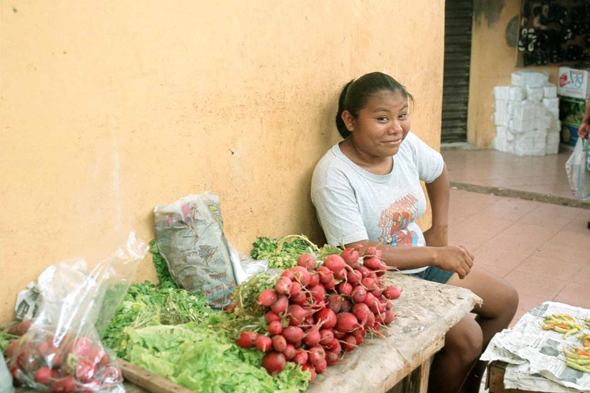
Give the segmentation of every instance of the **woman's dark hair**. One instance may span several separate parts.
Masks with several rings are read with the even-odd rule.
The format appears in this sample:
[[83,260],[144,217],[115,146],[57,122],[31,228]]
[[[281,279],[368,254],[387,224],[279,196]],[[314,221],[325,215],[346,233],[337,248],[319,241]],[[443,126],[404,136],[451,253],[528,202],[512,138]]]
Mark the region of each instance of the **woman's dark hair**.
[[338,108],[338,112],[336,116],[336,124],[338,131],[344,139],[351,135],[345,125],[341,115],[347,109],[353,117],[357,118],[359,112],[368,102],[375,93],[384,90],[388,90],[394,92],[398,92],[406,99],[413,101],[413,96],[407,92],[406,88],[389,75],[379,72],[372,72],[364,75],[356,80],[352,80],[345,85],[339,98]]

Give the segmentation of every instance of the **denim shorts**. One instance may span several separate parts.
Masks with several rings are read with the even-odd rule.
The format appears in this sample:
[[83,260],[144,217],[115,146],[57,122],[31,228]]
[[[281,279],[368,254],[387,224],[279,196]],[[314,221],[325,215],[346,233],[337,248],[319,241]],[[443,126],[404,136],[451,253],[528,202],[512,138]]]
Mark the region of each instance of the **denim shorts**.
[[428,268],[420,272],[409,274],[411,276],[434,282],[445,284],[447,283],[454,273],[455,272],[443,270],[437,267],[433,266],[429,266]]

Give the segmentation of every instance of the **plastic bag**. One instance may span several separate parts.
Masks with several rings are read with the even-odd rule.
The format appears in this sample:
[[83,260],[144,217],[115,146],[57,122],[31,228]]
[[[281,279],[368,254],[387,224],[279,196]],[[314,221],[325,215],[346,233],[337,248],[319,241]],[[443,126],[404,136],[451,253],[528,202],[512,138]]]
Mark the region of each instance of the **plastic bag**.
[[38,315],[31,324],[27,321],[21,322],[15,330],[24,333],[21,338],[9,344],[6,351],[11,372],[18,382],[41,391],[53,391],[68,392],[81,391],[94,392],[107,390],[112,391],[124,391],[122,384],[122,375],[115,358],[100,342],[100,338],[135,276],[138,264],[142,261],[148,250],[148,245],[136,239],[135,234],[131,233],[125,246],[118,248],[111,257],[101,262],[89,274],[84,259],[70,264],[62,262],[56,265],[54,273],[46,292]]
[[586,168],[586,164],[588,147],[588,139],[578,138],[574,151],[566,163],[566,170],[571,190],[576,197],[581,200],[590,200],[590,171]]
[[8,370],[3,353],[0,350],[0,393],[14,393],[14,388],[12,382],[12,378]]
[[177,285],[191,292],[201,292],[208,300],[211,307],[220,308],[229,305],[231,296],[236,288],[236,277],[232,260],[232,252],[223,232],[223,221],[221,215],[218,195],[212,193],[190,194],[169,205],[158,205],[155,209],[155,228],[158,247],[162,256],[166,261],[172,278]]

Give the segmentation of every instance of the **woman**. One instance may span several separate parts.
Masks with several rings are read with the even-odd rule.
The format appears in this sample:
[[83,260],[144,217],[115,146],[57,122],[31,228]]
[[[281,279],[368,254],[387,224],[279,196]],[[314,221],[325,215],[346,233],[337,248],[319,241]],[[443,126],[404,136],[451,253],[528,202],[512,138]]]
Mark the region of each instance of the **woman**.
[[[484,300],[483,305],[475,309],[476,319],[466,316],[447,333],[444,348],[436,356],[431,369],[430,391],[443,392],[477,392],[485,364],[481,362],[474,366],[485,347],[495,333],[507,327],[515,314],[518,303],[518,293],[506,282],[475,266],[473,255],[463,247],[449,246],[447,242],[449,189],[446,167],[441,155],[429,147],[410,131],[409,101],[413,99],[403,86],[386,74],[374,72],[348,83],[341,93],[336,123],[339,132],[345,139],[331,148],[315,167],[312,183],[312,200],[316,208],[320,223],[330,244],[377,246],[382,252],[382,259],[389,265],[423,279],[470,289]],[[426,211],[426,200],[419,181],[425,180],[432,209],[432,227],[423,233],[414,221]],[[473,368],[469,381],[464,383]]]

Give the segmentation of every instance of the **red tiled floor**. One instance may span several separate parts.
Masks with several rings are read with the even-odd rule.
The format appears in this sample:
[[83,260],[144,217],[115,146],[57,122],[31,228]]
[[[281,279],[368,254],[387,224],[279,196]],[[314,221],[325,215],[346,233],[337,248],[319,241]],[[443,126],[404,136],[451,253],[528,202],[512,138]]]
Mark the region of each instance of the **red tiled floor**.
[[519,304],[518,309],[509,327],[513,327],[523,315],[536,306],[548,300],[545,296],[537,297],[525,294],[519,292]]
[[590,285],[586,284],[568,283],[564,289],[554,298],[554,301],[569,304],[575,306],[586,308],[590,308]]
[[[531,272],[560,280],[570,281],[575,279],[575,277],[579,275],[583,267],[583,264],[544,257],[542,253],[535,253],[519,264],[515,270],[520,272],[527,273]],[[590,277],[590,269],[589,271],[589,279]]]
[[469,250],[474,250],[479,246],[503,231],[512,224],[512,222],[498,219],[491,218],[490,216],[482,216],[478,213],[464,220],[458,225],[453,226],[449,230],[449,243],[456,245],[463,245]]
[[564,280],[559,280],[537,272],[515,270],[506,276],[505,279],[517,289],[518,293],[540,298],[551,299],[558,295],[563,288],[569,283]]
[[497,219],[511,221],[517,221],[525,216],[530,212],[539,208],[542,204],[539,202],[509,198],[503,198],[497,202],[492,204],[478,213],[479,215],[493,217]]

